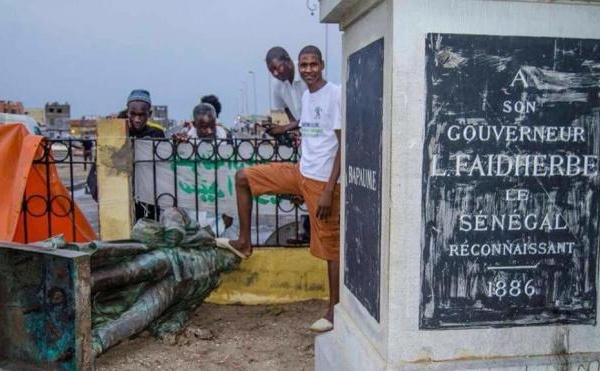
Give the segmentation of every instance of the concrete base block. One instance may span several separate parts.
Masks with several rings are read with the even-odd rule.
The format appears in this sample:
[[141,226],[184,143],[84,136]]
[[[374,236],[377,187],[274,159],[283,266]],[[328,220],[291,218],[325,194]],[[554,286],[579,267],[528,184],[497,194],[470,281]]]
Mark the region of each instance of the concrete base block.
[[[455,159],[486,153],[490,158],[517,155],[549,156],[564,152],[596,161],[600,152],[598,84],[578,85],[573,95],[566,87],[574,76],[592,76],[588,66],[599,66],[600,1],[533,0],[319,0],[321,20],[338,23],[343,33],[343,121],[342,180],[340,299],[333,332],[316,338],[316,370],[600,370],[600,351],[598,249],[598,174],[579,178],[556,171],[552,178],[532,173],[487,173],[463,172]],[[476,121],[479,130],[506,130],[513,125],[524,127],[571,127],[585,123],[579,130],[590,134],[584,145],[573,138],[558,143],[502,138],[482,141],[477,149],[473,140],[449,135],[451,126],[461,131]],[[471,218],[502,221],[512,216],[529,218],[554,214],[555,226],[471,227],[460,225]],[[459,246],[480,248],[482,241],[503,246],[523,242],[515,249],[490,254],[456,253]],[[564,241],[575,249],[546,249],[546,253],[523,251],[539,242],[557,244]],[[370,187],[358,183],[356,170],[382,177]],[[514,78],[534,69],[536,74],[558,76],[547,83],[535,76]],[[380,151],[380,159],[360,162],[374,151]],[[505,60],[505,64],[481,62],[484,54],[494,61]],[[372,134],[376,145],[360,148]],[[439,172],[438,164],[451,164],[451,170]],[[511,193],[528,194],[517,201]],[[381,212],[366,215],[366,207]],[[531,105],[529,109],[513,109],[518,105]]]
[[335,327],[332,331],[316,337],[315,342],[315,371],[329,371],[340,370],[349,371],[386,370],[386,362],[381,356],[363,335],[362,331],[358,329],[346,314],[337,306],[335,313]]
[[345,313],[341,309],[336,308],[336,316],[335,329],[330,332],[316,337],[315,344],[315,371],[375,371],[379,370],[392,371],[425,370],[448,371],[461,370],[494,371],[498,370],[523,371],[600,371],[600,353],[594,353],[548,356],[512,357],[491,359],[459,360],[395,364],[388,364]]

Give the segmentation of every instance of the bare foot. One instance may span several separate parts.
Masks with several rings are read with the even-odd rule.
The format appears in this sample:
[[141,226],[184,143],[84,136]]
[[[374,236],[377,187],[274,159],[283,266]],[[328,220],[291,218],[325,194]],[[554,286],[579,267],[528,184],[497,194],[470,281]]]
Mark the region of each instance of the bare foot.
[[231,246],[232,246],[237,250],[247,257],[251,256],[251,255],[253,251],[251,244],[247,242],[243,242],[242,240],[230,240],[229,242]]

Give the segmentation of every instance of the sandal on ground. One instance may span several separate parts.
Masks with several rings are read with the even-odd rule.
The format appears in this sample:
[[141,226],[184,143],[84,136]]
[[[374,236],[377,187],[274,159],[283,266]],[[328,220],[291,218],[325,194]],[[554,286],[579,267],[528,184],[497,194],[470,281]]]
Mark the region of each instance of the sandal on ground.
[[333,329],[333,323],[325,318],[321,318],[315,322],[311,325],[310,330],[316,332],[325,332],[329,331]]

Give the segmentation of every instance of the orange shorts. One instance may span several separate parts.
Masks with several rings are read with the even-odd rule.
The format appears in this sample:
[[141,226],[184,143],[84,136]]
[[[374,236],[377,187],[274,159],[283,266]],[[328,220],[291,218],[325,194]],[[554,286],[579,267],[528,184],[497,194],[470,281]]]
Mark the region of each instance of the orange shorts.
[[333,195],[331,210],[331,215],[325,220],[317,219],[316,214],[318,201],[327,183],[304,177],[300,172],[298,164],[286,163],[269,163],[271,164],[258,165],[242,169],[248,179],[251,191],[254,196],[265,194],[292,194],[301,195],[305,200],[310,218],[311,235],[310,240],[310,251],[313,256],[330,261],[339,261],[339,237],[340,215],[340,185],[336,185]]

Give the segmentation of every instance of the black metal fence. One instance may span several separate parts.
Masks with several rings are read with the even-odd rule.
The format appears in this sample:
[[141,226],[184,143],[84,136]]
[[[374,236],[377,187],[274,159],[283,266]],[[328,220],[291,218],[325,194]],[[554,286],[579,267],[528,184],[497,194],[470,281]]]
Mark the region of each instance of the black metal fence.
[[[159,209],[172,206],[186,209],[190,215],[202,224],[210,224],[217,236],[237,237],[237,207],[235,203],[235,173],[238,169],[255,164],[273,162],[297,162],[299,155],[297,148],[280,144],[274,139],[193,139],[188,141],[176,142],[166,139],[134,139],[134,184],[133,188],[137,217],[145,216],[158,219],[160,211],[155,210],[154,205],[159,205]],[[305,246],[307,242],[306,237],[309,232],[305,208],[290,195],[275,195],[256,197],[253,204],[252,241],[253,246]]]
[[[237,206],[235,202],[235,173],[238,169],[255,164],[273,162],[298,162],[299,156],[297,148],[280,144],[273,139],[248,139],[231,139],[195,140],[176,142],[166,139],[145,139],[131,140],[134,150],[133,195],[136,205],[136,213],[156,219],[160,217],[160,209],[172,206],[186,209],[192,218],[203,224],[209,224],[218,236],[237,237]],[[98,205],[89,194],[86,183],[90,170],[95,163],[96,143],[91,139],[86,145],[94,149],[85,149],[84,140],[74,139],[45,139],[42,143],[42,149],[33,161],[32,170],[41,173],[46,184],[39,185],[36,192],[25,192],[23,196],[21,218],[21,239],[27,243],[40,239],[39,233],[34,237],[28,235],[29,227],[43,220],[45,231],[43,238],[53,237],[57,232],[53,224],[53,217],[68,217],[75,222],[76,205],[87,218],[95,232],[99,235]],[[252,218],[252,242],[254,246],[306,246],[309,232],[306,208],[290,195],[272,195],[254,199]],[[59,179],[66,188],[66,194],[58,195],[51,193],[52,183]],[[74,240],[77,224],[72,222],[70,234],[65,232],[67,240]]]
[[[98,234],[98,208],[97,204],[86,191],[86,182],[88,174],[94,162],[96,145],[94,140],[56,139],[43,139],[41,146],[41,150],[36,154],[30,171],[38,172],[45,184],[38,184],[33,187],[27,187],[22,197],[22,208],[20,216],[22,228],[17,231],[23,234],[15,237],[21,239],[27,243],[40,239],[40,234],[36,232],[35,236],[30,236],[31,231],[35,224],[43,224],[48,233],[43,233],[42,238],[48,238],[54,236],[57,232],[53,225],[53,217],[67,217],[75,221],[76,204]],[[66,189],[66,194],[56,194],[53,190],[59,180]],[[67,240],[74,240],[77,224],[71,223],[71,232],[64,235]]]

